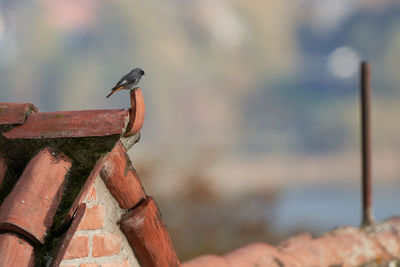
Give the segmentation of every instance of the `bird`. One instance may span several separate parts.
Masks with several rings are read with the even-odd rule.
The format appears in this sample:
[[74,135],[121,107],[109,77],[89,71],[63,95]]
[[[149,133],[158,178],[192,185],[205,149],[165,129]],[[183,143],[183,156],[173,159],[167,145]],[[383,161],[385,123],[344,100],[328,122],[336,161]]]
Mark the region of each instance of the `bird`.
[[145,74],[145,72],[140,68],[135,68],[121,78],[111,90],[111,93],[106,96],[106,98],[108,98],[112,95],[118,91],[123,90],[134,90],[138,88],[137,84],[138,85],[141,79]]

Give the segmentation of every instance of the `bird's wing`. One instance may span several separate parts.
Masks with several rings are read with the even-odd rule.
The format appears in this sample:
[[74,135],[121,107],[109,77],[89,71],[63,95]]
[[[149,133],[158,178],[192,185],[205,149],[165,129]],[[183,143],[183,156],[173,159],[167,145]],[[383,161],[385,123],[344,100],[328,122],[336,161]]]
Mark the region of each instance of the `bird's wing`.
[[121,78],[111,90],[113,91],[118,89],[119,87],[124,86],[128,84],[128,82],[124,77],[122,78]]

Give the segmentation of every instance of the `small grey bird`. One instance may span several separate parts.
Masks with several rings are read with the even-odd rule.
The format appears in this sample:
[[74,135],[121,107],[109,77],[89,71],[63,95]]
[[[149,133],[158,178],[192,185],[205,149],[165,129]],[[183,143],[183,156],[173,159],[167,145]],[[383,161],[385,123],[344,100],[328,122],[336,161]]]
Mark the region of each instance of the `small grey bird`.
[[111,90],[110,94],[105,97],[108,98],[113,94],[118,91],[123,90],[134,90],[139,87],[137,86],[145,72],[140,68],[135,68],[121,78]]

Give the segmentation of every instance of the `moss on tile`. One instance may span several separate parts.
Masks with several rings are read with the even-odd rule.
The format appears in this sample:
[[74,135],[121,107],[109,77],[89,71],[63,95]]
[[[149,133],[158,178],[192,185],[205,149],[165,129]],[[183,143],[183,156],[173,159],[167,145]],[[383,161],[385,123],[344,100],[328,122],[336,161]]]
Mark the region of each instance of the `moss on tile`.
[[[0,186],[0,205],[11,191],[30,159],[34,157],[38,152],[44,148],[49,146],[64,154],[71,159],[73,163],[68,175],[61,202],[54,217],[52,229],[58,228],[63,221],[73,202],[79,193],[98,159],[102,156],[111,151],[120,138],[120,135],[116,135],[101,137],[67,138],[39,139],[16,139],[12,140],[4,138],[0,134],[0,153],[5,156],[8,163],[8,168],[3,182]],[[37,266],[47,266],[53,257],[59,242],[61,233],[55,233],[51,231],[47,237],[44,246],[36,246],[37,262]]]

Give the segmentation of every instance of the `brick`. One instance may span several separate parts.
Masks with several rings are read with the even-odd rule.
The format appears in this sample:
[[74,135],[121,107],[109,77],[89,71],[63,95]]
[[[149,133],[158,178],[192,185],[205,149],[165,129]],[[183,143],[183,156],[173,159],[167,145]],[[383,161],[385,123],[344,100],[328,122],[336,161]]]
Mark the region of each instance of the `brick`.
[[44,243],[45,236],[52,224],[55,213],[61,200],[62,194],[66,179],[66,175],[71,166],[71,161],[61,153],[49,148],[45,148],[32,158],[23,172],[17,183],[1,205],[0,210],[0,230],[15,231],[29,238],[34,242]]
[[33,104],[29,103],[0,103],[0,125],[15,124],[20,124],[24,123],[25,119],[32,113],[34,113],[38,112],[38,109]]
[[95,257],[99,257],[108,256],[112,255],[119,254],[121,250],[121,237],[117,234],[103,234],[101,235],[94,235],[93,238],[93,246],[92,255]]
[[164,266],[175,267],[181,266],[180,264],[165,225],[161,219],[161,215],[155,202],[152,197],[148,197],[145,201],[131,211],[123,215],[119,224],[122,231],[127,238],[130,245],[134,251],[137,258],[142,267]]
[[96,205],[90,208],[87,208],[81,222],[78,227],[78,230],[93,230],[100,229],[104,227],[105,217],[105,209],[104,205]]
[[137,88],[136,90],[132,90],[130,93],[131,105],[129,122],[125,136],[131,136],[139,132],[142,127],[144,122],[145,112],[145,105],[143,97],[141,88]]
[[87,202],[91,202],[96,200],[96,190],[93,184],[88,191],[88,193],[87,193],[85,201]]
[[71,241],[67,249],[63,259],[70,259],[86,257],[89,255],[89,240],[88,236],[74,236]]
[[107,156],[104,161],[103,166],[100,172],[100,175],[110,192],[117,201],[122,209],[130,209],[146,198],[146,195],[142,185],[130,160],[122,143],[118,142],[112,151]]
[[33,246],[23,239],[20,238],[15,235],[9,233],[0,234],[0,267],[10,267],[29,266],[33,266],[34,260],[34,250]]
[[78,207],[85,199],[87,196],[90,189],[94,184],[95,181],[98,176],[100,171],[103,164],[103,157],[100,157],[97,161],[91,172],[85,182],[81,190],[78,195],[75,199],[71,207],[65,217],[59,228],[61,229],[63,228],[70,222]]
[[67,231],[64,236],[63,240],[61,241],[57,250],[50,265],[50,267],[58,267],[64,257],[65,253],[69,246],[75,234],[77,228],[80,222],[83,217],[86,207],[86,203],[81,203],[81,204],[78,208],[72,221]]
[[33,114],[21,125],[17,126],[2,134],[9,139],[35,139],[56,138],[79,137],[83,137],[106,136],[124,134],[126,127],[126,122],[129,117],[129,112],[126,110],[119,109],[121,110],[93,110],[71,111],[49,112],[44,112]]
[[114,262],[102,264],[99,266],[104,267],[130,267],[130,264],[128,260],[126,260],[121,263],[122,262]]
[[85,264],[80,264],[79,267],[99,267],[99,265],[95,263],[83,263]]

